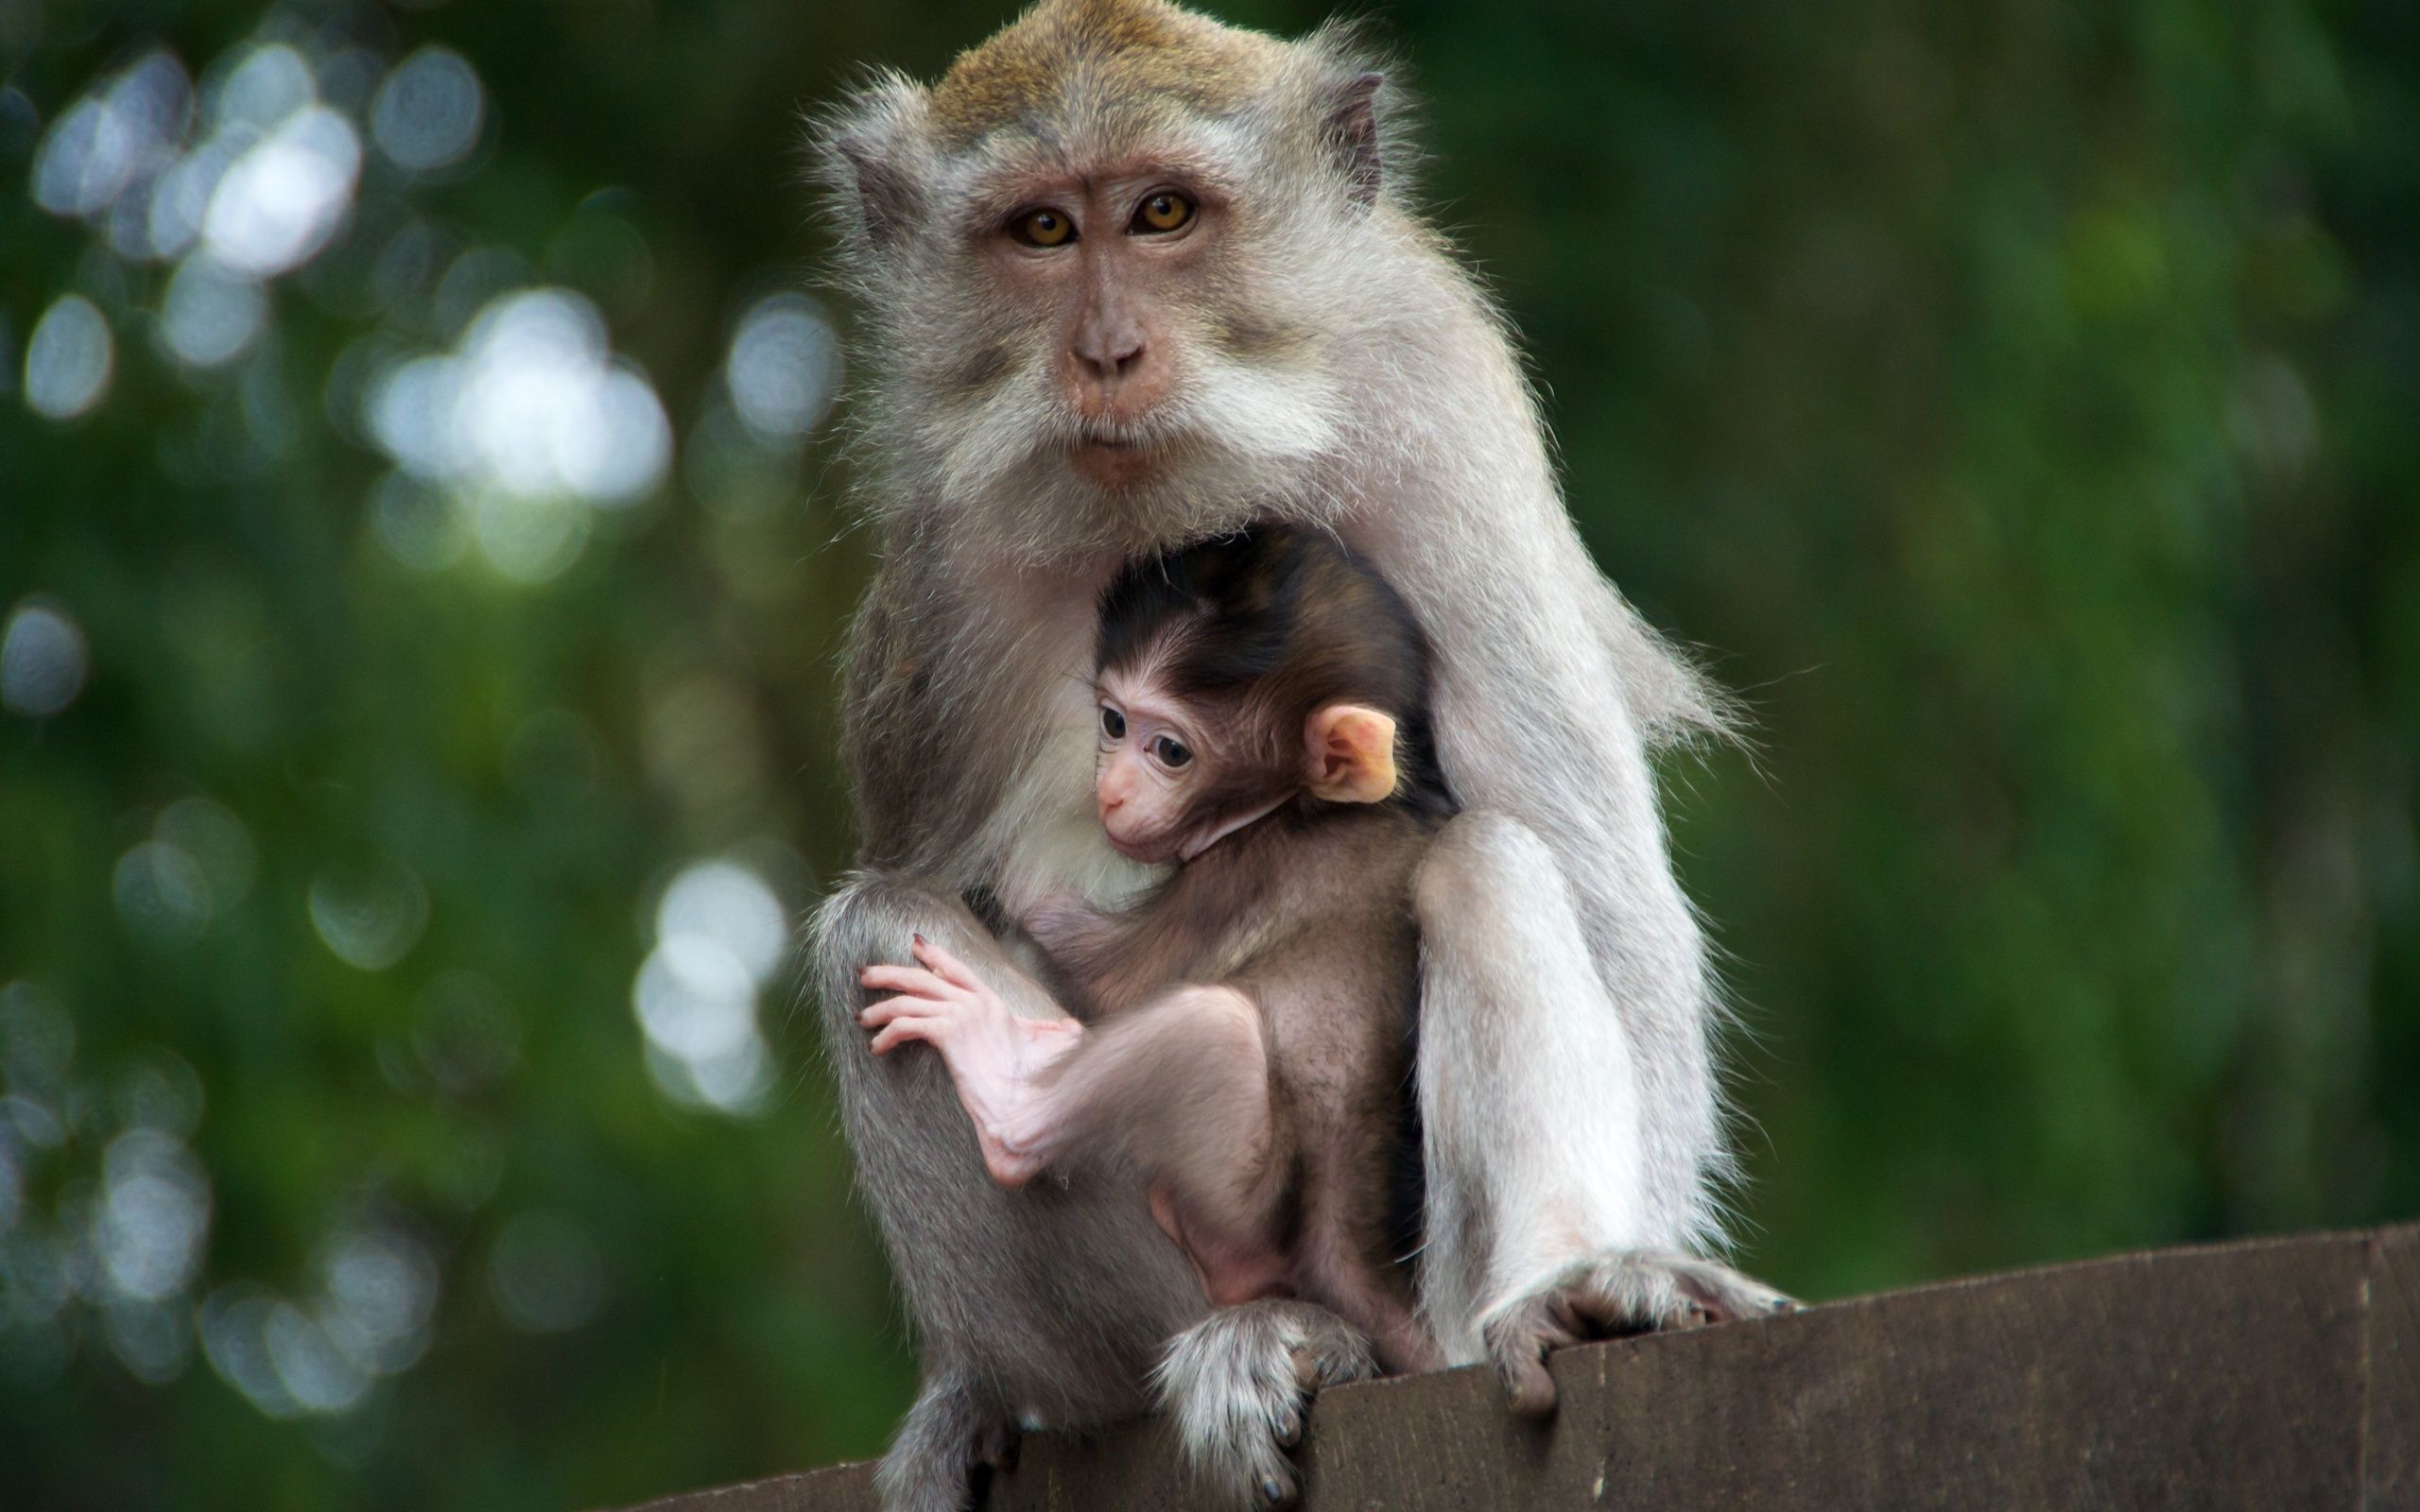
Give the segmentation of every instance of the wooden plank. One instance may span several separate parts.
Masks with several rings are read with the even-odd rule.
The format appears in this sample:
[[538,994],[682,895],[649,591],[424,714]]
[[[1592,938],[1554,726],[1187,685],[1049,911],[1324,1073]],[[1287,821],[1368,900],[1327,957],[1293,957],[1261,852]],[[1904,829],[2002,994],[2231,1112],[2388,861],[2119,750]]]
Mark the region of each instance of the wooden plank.
[[[1319,1400],[1303,1452],[1306,1511],[1489,1512],[1618,1506],[1626,1512],[1838,1512],[1866,1508],[2221,1508],[2420,1512],[2415,1497],[2415,1298],[2420,1293],[2420,1243],[2411,1228],[2149,1253],[1973,1280],[1827,1305],[1796,1315],[1565,1350],[1554,1363],[1563,1406],[1547,1425],[1510,1418],[1486,1373],[1468,1369],[1336,1389]],[[998,1512],[1070,1512],[1122,1507],[1233,1512],[1189,1485],[1162,1423],[1119,1425],[1093,1438],[1029,1435],[1019,1469],[995,1479],[983,1504]],[[646,1512],[873,1512],[870,1468],[856,1465],[654,1503]]]
[[2373,1242],[2370,1278],[2369,1405],[2366,1437],[2367,1512],[2420,1512],[2420,1228],[2409,1227],[2382,1231]]

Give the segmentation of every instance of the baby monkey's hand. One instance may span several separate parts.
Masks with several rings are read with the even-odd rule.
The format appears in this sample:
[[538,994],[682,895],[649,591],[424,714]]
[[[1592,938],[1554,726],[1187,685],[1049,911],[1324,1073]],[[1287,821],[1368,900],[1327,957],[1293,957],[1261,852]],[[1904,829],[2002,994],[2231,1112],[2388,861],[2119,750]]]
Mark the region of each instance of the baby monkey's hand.
[[967,966],[946,951],[917,935],[911,952],[922,967],[877,965],[861,970],[861,984],[899,994],[874,1002],[858,1014],[858,1022],[876,1031],[870,1047],[878,1056],[912,1040],[926,1042],[942,1055],[977,1132],[988,1172],[1004,1186],[1023,1186],[1048,1160],[1046,1091],[1034,1082],[1039,1073],[1072,1050],[1081,1038],[1081,1024],[1070,1018],[1038,1020],[1020,1017]]

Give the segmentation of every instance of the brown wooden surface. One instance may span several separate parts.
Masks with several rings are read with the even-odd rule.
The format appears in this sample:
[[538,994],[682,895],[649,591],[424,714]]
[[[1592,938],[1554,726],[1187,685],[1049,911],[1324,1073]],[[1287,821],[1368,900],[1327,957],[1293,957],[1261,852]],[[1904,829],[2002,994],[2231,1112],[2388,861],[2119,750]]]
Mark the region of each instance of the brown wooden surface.
[[[1821,1305],[1797,1315],[1575,1349],[1555,1359],[1562,1408],[1548,1424],[1509,1418],[1490,1377],[1470,1369],[1339,1388],[1319,1399],[1303,1452],[1306,1511],[1591,1508],[1852,1512],[1867,1508],[2020,1509],[2218,1508],[2420,1512],[2420,1228],[2134,1254]],[[983,1505],[1002,1512],[1073,1512],[1131,1507],[1230,1512],[1189,1489],[1161,1424],[1144,1421],[1085,1440],[1028,1435],[1020,1469],[995,1480]],[[873,1512],[870,1467],[857,1464],[666,1499],[646,1512]]]

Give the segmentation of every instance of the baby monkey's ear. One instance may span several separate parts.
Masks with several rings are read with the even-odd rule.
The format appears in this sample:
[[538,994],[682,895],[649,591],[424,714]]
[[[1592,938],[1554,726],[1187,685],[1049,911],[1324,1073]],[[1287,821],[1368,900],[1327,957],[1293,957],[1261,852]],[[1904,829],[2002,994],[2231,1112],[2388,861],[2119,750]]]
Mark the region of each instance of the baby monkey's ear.
[[1397,777],[1394,749],[1397,721],[1383,713],[1361,706],[1336,705],[1316,711],[1307,720],[1308,790],[1315,798],[1333,802],[1372,803],[1383,801],[1394,792]]

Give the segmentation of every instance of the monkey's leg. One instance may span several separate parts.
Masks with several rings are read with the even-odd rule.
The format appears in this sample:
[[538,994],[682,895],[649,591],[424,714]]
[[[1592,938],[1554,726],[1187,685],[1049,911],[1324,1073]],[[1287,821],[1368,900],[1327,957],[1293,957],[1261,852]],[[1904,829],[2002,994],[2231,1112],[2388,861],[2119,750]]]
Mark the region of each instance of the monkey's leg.
[[1588,1336],[1749,1316],[1789,1305],[1780,1295],[1721,1265],[1686,1255],[1651,1216],[1634,1047],[1597,972],[1567,885],[1547,846],[1515,819],[1468,814],[1451,823],[1434,844],[1417,883],[1423,969],[1418,1078],[1429,1189],[1423,1280],[1425,1307],[1450,1359],[1494,1361],[1516,1411],[1543,1415],[1554,1406],[1554,1386],[1543,1365],[1547,1351]]
[[908,961],[913,933],[945,944],[1024,1017],[1057,1016],[1046,991],[1020,973],[952,892],[921,879],[879,873],[853,878],[820,909],[812,929],[819,1016],[844,1126],[856,1158],[858,1185],[878,1224],[917,1336],[926,1389],[886,1459],[887,1512],[951,1512],[964,1503],[969,1465],[981,1456],[986,1431],[979,1415],[951,1406],[967,1381],[980,1382],[1014,1419],[1082,1426],[1131,1415],[1147,1405],[1146,1380],[1163,1342],[1207,1311],[1190,1267],[1151,1221],[1139,1189],[1105,1178],[1007,1192],[988,1177],[955,1089],[939,1056],[912,1046],[877,1059],[856,1018],[871,995],[857,981],[863,966]]
[[977,1464],[999,1471],[1013,1469],[1020,1435],[995,1394],[963,1367],[927,1373],[874,1477],[881,1506],[901,1509],[948,1508],[955,1512],[970,1502],[970,1472]]
[[1184,1451],[1198,1473],[1237,1504],[1289,1506],[1299,1494],[1298,1477],[1285,1452],[1300,1442],[1309,1396],[1324,1386],[1373,1377],[1377,1371],[1368,1340],[1339,1316],[1311,1302],[1269,1298],[1221,1309],[1171,1340],[1156,1376],[1160,1400],[1174,1420]]

